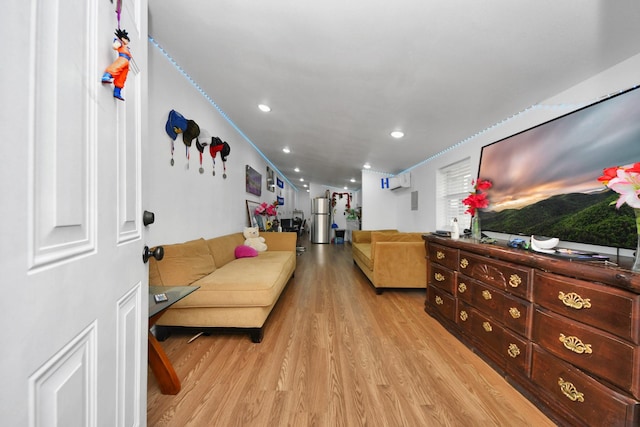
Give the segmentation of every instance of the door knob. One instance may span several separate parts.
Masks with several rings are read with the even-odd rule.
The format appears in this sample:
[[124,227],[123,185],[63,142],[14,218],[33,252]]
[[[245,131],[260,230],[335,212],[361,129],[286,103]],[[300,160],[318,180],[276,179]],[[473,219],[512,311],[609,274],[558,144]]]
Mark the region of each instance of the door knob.
[[142,257],[144,263],[148,262],[149,258],[153,257],[154,258],[158,261],[162,260],[164,256],[164,249],[162,246],[158,246],[152,250],[147,246],[145,246],[144,249]]
[[145,210],[143,213],[143,222],[144,226],[147,226],[154,223],[155,219],[155,216],[153,212],[147,211]]

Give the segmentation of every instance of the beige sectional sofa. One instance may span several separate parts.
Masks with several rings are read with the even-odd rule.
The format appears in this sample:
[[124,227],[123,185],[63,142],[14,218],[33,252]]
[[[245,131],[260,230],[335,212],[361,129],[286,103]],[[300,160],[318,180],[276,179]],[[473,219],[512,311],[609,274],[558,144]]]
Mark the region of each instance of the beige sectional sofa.
[[156,323],[158,336],[166,335],[167,327],[189,327],[207,331],[213,328],[238,328],[249,332],[253,342],[261,342],[265,322],[286,285],[293,276],[296,268],[296,232],[262,233],[268,248],[255,257],[235,258],[235,248],[245,242],[242,232],[205,240],[199,239],[177,244],[164,245],[164,258],[160,261],[151,258],[149,264],[149,286],[200,286],[197,290],[168,309]]
[[380,294],[384,288],[426,288],[427,277],[426,272],[426,253],[424,241],[422,237],[423,233],[398,232],[397,230],[353,230],[352,235],[352,255],[354,263],[361,269],[376,289],[376,293]]

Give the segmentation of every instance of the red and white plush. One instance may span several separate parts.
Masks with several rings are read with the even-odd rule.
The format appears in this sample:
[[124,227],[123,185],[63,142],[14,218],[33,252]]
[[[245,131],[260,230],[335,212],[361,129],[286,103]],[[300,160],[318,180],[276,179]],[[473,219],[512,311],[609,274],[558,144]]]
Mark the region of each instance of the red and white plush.
[[264,238],[259,236],[259,227],[245,227],[243,233],[245,240],[244,245],[249,246],[255,249],[259,252],[265,251],[267,250],[267,246]]

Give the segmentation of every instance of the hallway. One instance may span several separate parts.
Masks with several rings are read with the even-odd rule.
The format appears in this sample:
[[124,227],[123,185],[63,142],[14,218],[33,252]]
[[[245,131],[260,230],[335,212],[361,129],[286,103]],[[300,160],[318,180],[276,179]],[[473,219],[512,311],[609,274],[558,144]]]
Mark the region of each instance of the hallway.
[[436,426],[548,426],[555,425],[479,358],[459,342],[424,312],[424,290],[391,290],[379,295],[352,261],[350,244],[334,245],[314,245],[306,243],[307,250],[297,258],[297,270],[267,322],[262,343],[254,345],[246,334],[219,334],[200,337],[188,345],[193,334],[174,334],[162,343],[182,382],[182,389],[177,396],[162,396],[151,373],[148,382],[148,426],[155,426]]

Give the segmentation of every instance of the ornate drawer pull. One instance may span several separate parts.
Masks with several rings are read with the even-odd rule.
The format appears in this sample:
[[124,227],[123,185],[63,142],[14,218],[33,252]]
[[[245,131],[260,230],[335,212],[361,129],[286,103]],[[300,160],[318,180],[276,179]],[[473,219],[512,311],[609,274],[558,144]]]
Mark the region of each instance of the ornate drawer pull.
[[445,259],[445,253],[439,250],[438,250],[436,254],[436,258],[439,260]]
[[559,337],[559,341],[562,342],[565,348],[578,354],[592,354],[592,349],[591,344],[585,344],[578,338],[574,336],[566,336],[561,333]]
[[509,285],[514,288],[517,288],[522,282],[522,280],[519,275],[515,274],[512,274],[509,279]]
[[510,343],[508,349],[508,354],[513,358],[515,358],[520,355],[520,350],[516,344],[512,343]]
[[509,309],[509,313],[513,319],[517,319],[521,317],[521,314],[519,310],[515,307],[512,307]]
[[492,331],[492,327],[490,323],[488,322],[483,322],[482,326],[486,332],[490,332]]
[[462,282],[458,285],[458,290],[460,293],[464,293],[467,289],[466,283]]
[[560,291],[558,295],[558,299],[562,301],[565,306],[575,309],[579,310],[583,308],[587,309],[591,307],[590,299],[586,298],[584,299],[579,295],[573,292],[566,294],[564,292]]
[[434,276],[435,280],[441,282],[446,280],[445,276],[443,274],[439,273],[435,273]]
[[483,290],[482,293],[483,298],[486,300],[490,300],[492,299],[492,295],[490,291],[486,290]]
[[584,393],[578,392],[573,384],[569,382],[565,382],[560,376],[558,380],[558,384],[562,392],[568,398],[573,401],[584,402]]
[[438,305],[442,305],[444,303],[443,300],[440,296],[436,296],[435,299],[435,303]]
[[465,258],[462,258],[460,262],[460,267],[464,269],[469,265],[469,261]]
[[468,314],[465,310],[461,310],[459,316],[462,321],[466,321],[468,318]]

